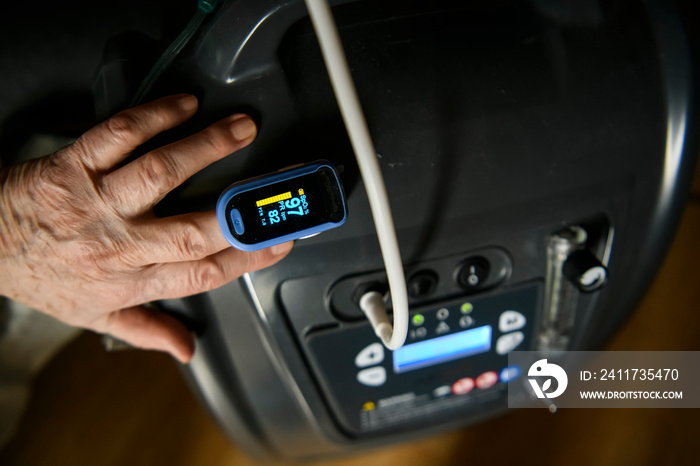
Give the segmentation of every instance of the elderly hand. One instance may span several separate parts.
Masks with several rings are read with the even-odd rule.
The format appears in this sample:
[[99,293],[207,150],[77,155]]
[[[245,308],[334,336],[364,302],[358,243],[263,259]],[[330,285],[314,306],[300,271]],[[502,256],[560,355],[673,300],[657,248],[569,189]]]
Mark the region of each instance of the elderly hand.
[[54,154],[4,169],[0,173],[2,188],[0,201],[0,293],[49,314],[69,324],[112,335],[141,348],[166,351],[185,363],[193,354],[193,339],[183,324],[175,318],[139,305],[153,300],[182,297],[216,288],[248,272],[269,266],[283,258],[291,248],[291,242],[253,253],[232,249],[221,235],[214,211],[157,219],[151,209],[170,191],[199,170],[249,144],[256,136],[255,123],[245,115],[233,115],[188,138],[152,151],[118,169],[134,149],[159,133],[183,123],[195,113],[198,100],[189,94],[164,98],[123,112],[90,130],[74,143]]

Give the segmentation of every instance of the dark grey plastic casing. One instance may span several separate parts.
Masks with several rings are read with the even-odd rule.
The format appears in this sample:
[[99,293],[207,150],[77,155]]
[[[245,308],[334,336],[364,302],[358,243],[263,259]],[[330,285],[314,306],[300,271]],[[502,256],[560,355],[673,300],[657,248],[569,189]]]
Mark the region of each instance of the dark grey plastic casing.
[[[684,205],[697,152],[697,100],[691,51],[678,15],[669,2],[546,1],[512,2],[332,1],[344,44],[375,143],[389,194],[408,278],[427,269],[439,278],[429,295],[412,298],[411,305],[438,305],[445,299],[498,296],[525,284],[541,284],[545,280],[547,239],[564,226],[579,225],[588,229],[590,248],[600,257],[608,255],[608,283],[600,290],[579,298],[570,349],[598,349],[619,326],[649,285],[668,247]],[[249,112],[259,121],[260,133],[253,145],[201,172],[163,203],[163,210],[176,211],[186,205],[207,209],[234,177],[241,179],[281,166],[324,158],[346,169],[342,174],[350,215],[344,226],[299,243],[284,261],[205,294],[160,304],[187,319],[197,332],[197,355],[185,370],[205,405],[235,443],[260,457],[310,459],[408,439],[472,422],[497,414],[499,408],[474,406],[452,418],[426,419],[420,428],[411,425],[365,435],[347,430],[334,412],[331,389],[308,341],[316,334],[364,325],[352,312],[352,288],[381,285],[383,267],[367,201],[303,1],[241,0],[224,3],[159,84],[157,93],[192,91],[200,97],[201,108],[192,130],[233,112]],[[467,290],[456,282],[451,273],[472,257],[489,262],[489,277],[482,288]]]

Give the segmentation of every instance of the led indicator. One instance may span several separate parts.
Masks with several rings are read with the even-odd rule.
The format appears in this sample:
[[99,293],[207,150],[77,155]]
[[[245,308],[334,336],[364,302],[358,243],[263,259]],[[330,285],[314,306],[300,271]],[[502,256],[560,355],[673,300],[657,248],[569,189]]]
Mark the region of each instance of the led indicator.
[[473,306],[471,303],[467,302],[462,304],[460,310],[462,314],[468,314],[472,312],[473,310]]
[[424,316],[421,314],[417,314],[412,317],[412,322],[415,326],[419,326],[423,324],[425,320]]
[[291,192],[286,192],[286,193],[274,196],[264,199],[260,200],[256,202],[256,207],[260,207],[282,201],[287,200],[292,198]]

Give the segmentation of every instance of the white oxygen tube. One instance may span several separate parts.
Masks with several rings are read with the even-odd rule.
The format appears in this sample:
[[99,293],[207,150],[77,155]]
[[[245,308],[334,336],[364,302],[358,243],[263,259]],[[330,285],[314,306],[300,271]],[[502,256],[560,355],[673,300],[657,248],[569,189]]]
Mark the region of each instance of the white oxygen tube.
[[377,334],[387,348],[394,350],[399,348],[405,343],[409,323],[407,289],[399,247],[384,181],[377,159],[376,153],[349,68],[336,25],[329,5],[326,0],[305,0],[320,46],[325,63],[358,164],[368,197],[375,226],[387,274],[392,301],[394,321],[393,330],[389,324],[386,310],[376,293],[361,300],[361,307],[367,315]]

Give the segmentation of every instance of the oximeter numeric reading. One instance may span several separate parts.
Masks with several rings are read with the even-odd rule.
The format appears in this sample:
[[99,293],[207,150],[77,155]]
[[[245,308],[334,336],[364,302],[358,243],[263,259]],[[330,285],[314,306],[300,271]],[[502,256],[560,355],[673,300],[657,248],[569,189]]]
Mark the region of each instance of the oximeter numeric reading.
[[221,230],[229,243],[238,249],[249,251],[258,250],[288,241],[310,236],[342,225],[347,217],[347,208],[343,189],[337,171],[329,162],[319,161],[236,183],[222,193],[217,204],[217,215]]

